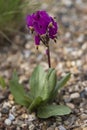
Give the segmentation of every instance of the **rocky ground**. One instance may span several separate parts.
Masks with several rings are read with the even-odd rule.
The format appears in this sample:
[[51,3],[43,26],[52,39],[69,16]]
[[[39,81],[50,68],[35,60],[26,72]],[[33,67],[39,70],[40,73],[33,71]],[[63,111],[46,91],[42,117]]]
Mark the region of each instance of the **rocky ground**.
[[[41,8],[48,10],[48,11],[51,15],[55,16],[59,24],[59,30],[58,39],[56,44],[50,43],[51,55],[51,59],[52,67],[55,67],[57,72],[58,78],[58,79],[63,76],[68,72],[72,73],[71,79],[65,87],[60,93],[58,97],[57,97],[55,101],[56,103],[65,104],[71,108],[72,109],[72,113],[70,115],[53,117],[45,120],[40,119],[39,120],[35,114],[36,113],[29,114],[26,109],[27,108],[22,107],[15,103],[14,99],[10,92],[9,91],[9,86],[7,85],[8,89],[4,89],[0,88],[0,130],[87,130],[87,75],[87,11],[86,4],[87,4],[86,0],[54,0],[51,5],[49,0],[48,0],[43,3]],[[29,86],[28,82],[34,67],[38,64],[39,64],[43,65],[46,70],[48,67],[47,61],[45,53],[45,49],[42,45],[40,46],[38,52],[36,49],[32,40],[33,39],[29,34],[25,33],[26,34],[18,34],[14,37],[12,46],[5,46],[1,48],[0,49],[0,75],[4,77],[8,85],[9,78],[10,80],[14,69],[16,69],[18,73],[19,77],[19,82],[22,83],[27,89]]]

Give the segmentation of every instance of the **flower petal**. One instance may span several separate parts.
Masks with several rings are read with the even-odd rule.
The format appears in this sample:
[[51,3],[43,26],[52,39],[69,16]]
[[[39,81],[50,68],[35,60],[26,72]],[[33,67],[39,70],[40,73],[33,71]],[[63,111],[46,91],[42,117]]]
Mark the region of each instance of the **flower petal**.
[[57,21],[56,23],[52,17],[51,18],[52,26],[49,26],[49,37],[52,39],[54,39],[57,33],[58,28]]
[[40,39],[39,35],[36,35],[35,38],[35,44],[38,45],[40,44]]
[[33,27],[33,15],[27,15],[26,19],[26,23],[28,27]]

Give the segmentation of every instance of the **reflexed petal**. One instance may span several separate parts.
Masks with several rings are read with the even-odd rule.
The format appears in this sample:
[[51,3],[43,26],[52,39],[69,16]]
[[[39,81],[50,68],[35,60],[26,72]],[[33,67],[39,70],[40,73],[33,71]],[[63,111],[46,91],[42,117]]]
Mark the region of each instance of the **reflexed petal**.
[[57,24],[58,23],[54,21],[52,17],[51,16],[51,21],[53,25],[54,26],[50,26],[49,29],[49,37],[52,39],[54,39],[57,33],[58,28]]
[[39,35],[36,35],[35,38],[35,44],[38,45],[40,44],[40,39]]
[[27,15],[26,19],[26,23],[28,27],[31,26],[32,28],[33,24],[33,15]]

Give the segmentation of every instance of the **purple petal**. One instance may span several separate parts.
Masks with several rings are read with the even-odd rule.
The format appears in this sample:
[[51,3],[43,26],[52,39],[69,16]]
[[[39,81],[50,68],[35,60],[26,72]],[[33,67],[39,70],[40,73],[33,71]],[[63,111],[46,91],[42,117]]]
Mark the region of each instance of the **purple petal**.
[[29,26],[33,27],[33,15],[27,15],[26,19],[26,23],[29,28]]
[[35,38],[35,44],[38,45],[40,44],[40,39],[39,35],[36,35]]
[[36,32],[41,35],[46,33],[47,31],[48,26],[51,21],[50,16],[45,12],[47,11],[37,11],[35,15],[34,13],[34,20],[33,25]]
[[58,27],[57,22],[54,21],[52,17],[51,16],[51,21],[53,26],[49,27],[49,37],[52,39],[54,39],[57,33]]

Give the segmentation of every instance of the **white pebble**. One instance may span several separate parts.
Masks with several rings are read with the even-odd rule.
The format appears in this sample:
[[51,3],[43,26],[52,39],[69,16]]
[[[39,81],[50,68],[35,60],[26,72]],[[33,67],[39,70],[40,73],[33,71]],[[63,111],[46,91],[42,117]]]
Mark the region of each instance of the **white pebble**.
[[15,116],[14,115],[10,113],[9,116],[9,118],[12,122],[15,118]]
[[60,129],[58,130],[66,130],[65,127],[64,128],[61,124],[58,128]]
[[34,130],[35,127],[34,124],[30,124],[32,125],[29,125],[29,130]]
[[11,104],[8,102],[4,102],[3,107],[3,108],[10,107],[11,107]]
[[32,121],[36,119],[35,113],[33,113],[29,115],[29,119],[27,120]]
[[11,124],[11,120],[10,119],[6,119],[5,122],[6,125],[10,126]]
[[82,34],[77,38],[77,42],[80,43],[84,41],[84,35]]
[[75,99],[80,97],[80,94],[78,93],[72,93],[70,96],[71,99]]

